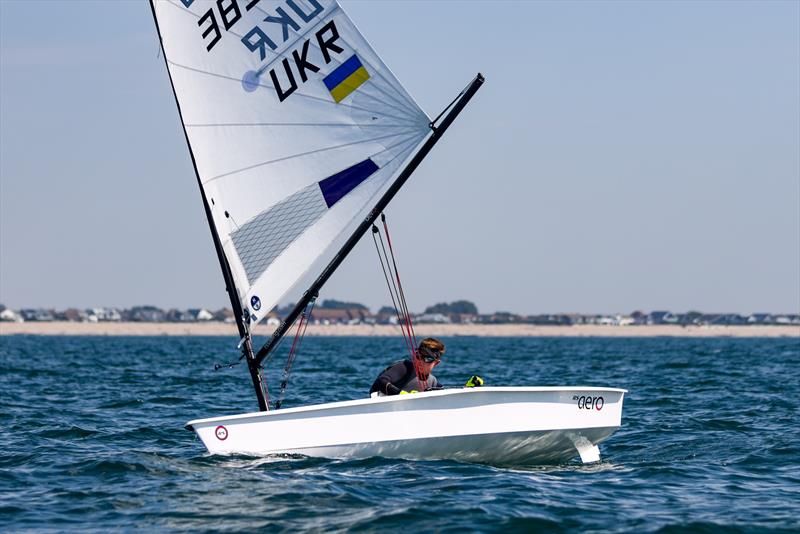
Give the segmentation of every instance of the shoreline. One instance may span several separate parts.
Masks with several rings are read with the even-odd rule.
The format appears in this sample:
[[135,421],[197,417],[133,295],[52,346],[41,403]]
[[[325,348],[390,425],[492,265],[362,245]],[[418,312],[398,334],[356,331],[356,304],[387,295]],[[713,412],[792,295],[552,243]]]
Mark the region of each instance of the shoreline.
[[[727,337],[800,338],[800,325],[708,326],[649,325],[625,326],[590,325],[546,326],[523,324],[420,324],[415,326],[416,337],[436,336],[527,337]],[[239,336],[235,325],[221,322],[197,323],[160,323],[114,322],[94,323],[60,322],[26,322],[22,323],[0,323],[0,336],[15,335],[67,336]],[[401,336],[400,328],[394,325],[312,325],[307,328],[306,336],[351,336],[380,337]],[[254,336],[271,335],[272,327],[262,326],[255,330]]]

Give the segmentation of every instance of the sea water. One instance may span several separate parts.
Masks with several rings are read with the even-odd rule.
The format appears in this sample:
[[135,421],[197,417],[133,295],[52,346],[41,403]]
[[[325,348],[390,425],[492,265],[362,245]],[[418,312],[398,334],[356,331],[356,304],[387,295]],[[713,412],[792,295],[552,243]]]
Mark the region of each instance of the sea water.
[[[320,531],[634,531],[797,531],[800,527],[800,339],[588,338],[445,338],[447,353],[435,373],[445,385],[460,386],[471,374],[481,374],[489,385],[583,385],[627,388],[622,428],[601,446],[602,463],[584,466],[577,459],[562,465],[499,467],[444,461],[407,461],[376,458],[352,461],[288,457],[211,456],[184,425],[187,420],[255,410],[255,396],[244,364],[215,372],[212,364],[236,360],[236,339],[209,337],[44,337],[7,336],[0,338],[0,531],[126,530]],[[307,338],[296,361],[284,407],[364,397],[377,373],[404,354],[402,338]],[[273,397],[283,369],[285,349],[267,364]]]

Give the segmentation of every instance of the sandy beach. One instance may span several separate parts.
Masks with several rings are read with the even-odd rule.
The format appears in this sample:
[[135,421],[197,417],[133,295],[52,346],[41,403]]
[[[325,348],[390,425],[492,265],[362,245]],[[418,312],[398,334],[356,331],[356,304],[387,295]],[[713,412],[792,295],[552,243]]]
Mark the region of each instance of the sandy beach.
[[[543,326],[518,324],[487,325],[483,324],[421,324],[415,326],[417,337],[424,336],[539,337],[647,337],[660,336],[683,337],[793,337],[800,338],[800,326],[690,326],[686,327],[667,325],[623,326],[585,325],[563,326]],[[236,326],[218,322],[198,323],[147,323],[125,322],[119,323],[35,322],[18,323],[0,323],[0,335],[59,335],[128,336],[237,336]],[[392,325],[309,325],[306,336],[400,336],[399,328]],[[262,326],[255,331],[255,335],[269,335],[273,327]]]

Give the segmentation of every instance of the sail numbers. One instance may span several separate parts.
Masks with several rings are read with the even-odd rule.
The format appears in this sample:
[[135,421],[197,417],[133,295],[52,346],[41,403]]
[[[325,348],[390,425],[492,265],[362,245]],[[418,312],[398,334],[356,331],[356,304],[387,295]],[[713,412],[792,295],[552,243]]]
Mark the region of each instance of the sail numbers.
[[[217,0],[197,21],[205,48],[209,53],[222,38],[222,30],[231,31],[247,12],[254,10],[258,11],[259,24],[252,26],[240,39],[245,48],[264,63],[270,54],[274,56],[268,65],[274,62],[277,66],[268,70],[268,74],[280,102],[282,102],[298,88],[298,83],[306,83],[309,78],[308,73],[319,73],[323,60],[325,65],[332,61],[332,54],[340,54],[345,50],[336,43],[340,36],[332,19],[316,31],[312,39],[307,39],[289,53],[283,44],[289,41],[291,32],[300,33],[302,29],[325,10],[318,0],[287,0],[270,12],[257,0]],[[264,72],[264,68],[246,72],[242,79],[242,85],[246,92],[253,92],[260,84],[260,78]],[[188,8],[197,0],[180,0]],[[309,57],[310,45],[319,52],[311,53],[320,57]],[[280,62],[274,61],[283,54],[285,55]]]
[[[290,31],[299,32],[303,26],[309,23],[325,9],[317,0],[287,0],[272,13],[268,12],[259,5],[261,0],[221,0],[217,0],[197,21],[204,44],[209,53],[222,37],[221,27],[230,32],[242,18],[244,13],[254,10],[260,12],[258,18],[263,17],[260,24],[254,26],[241,37],[242,43],[252,52],[258,52],[262,61],[266,59],[266,47],[275,52],[281,47],[277,42],[284,43],[289,40]],[[188,8],[197,0],[181,0],[184,6]]]

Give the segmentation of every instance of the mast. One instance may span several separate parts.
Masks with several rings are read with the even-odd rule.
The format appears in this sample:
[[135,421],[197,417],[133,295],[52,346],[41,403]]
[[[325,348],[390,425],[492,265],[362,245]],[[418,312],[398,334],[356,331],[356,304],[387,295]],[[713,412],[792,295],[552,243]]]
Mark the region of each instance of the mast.
[[479,72],[469,85],[451,105],[452,109],[444,117],[438,126],[431,123],[432,134],[379,200],[365,220],[361,222],[339,251],[333,258],[296,305],[254,357],[254,362],[257,367],[277,345],[280,340],[303,311],[312,298],[316,298],[320,289],[343,261],[419,165],[442,136],[446,130],[464,108],[484,82],[484,77]]
[[213,221],[213,217],[202,183],[183,118],[180,103],[177,96],[163,45],[162,37],[157,17],[155,11],[154,0],[150,0],[151,10],[156,27],[166,68],[177,107],[181,123],[200,191],[206,216],[212,235],[213,240],[236,322],[240,338],[243,340],[242,347],[243,354],[246,358],[256,394],[260,411],[269,410],[261,374],[260,361],[256,361],[254,354],[249,330],[228,261],[224,253],[220,238]]

